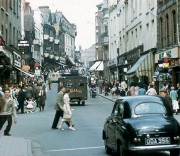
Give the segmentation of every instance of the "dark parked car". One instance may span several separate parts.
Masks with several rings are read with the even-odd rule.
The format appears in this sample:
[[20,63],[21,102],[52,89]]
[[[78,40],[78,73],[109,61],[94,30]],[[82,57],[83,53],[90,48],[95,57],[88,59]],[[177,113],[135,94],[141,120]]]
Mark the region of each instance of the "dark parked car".
[[116,100],[111,114],[106,120],[104,126],[102,136],[104,141],[106,153],[109,154],[116,152],[121,156],[129,156],[136,152],[140,152],[145,153],[143,152],[166,151],[170,151],[170,156],[179,156],[180,152],[180,127],[178,122],[173,116],[173,114],[169,104],[167,102],[163,97],[155,96],[128,96],[126,97],[122,97]]

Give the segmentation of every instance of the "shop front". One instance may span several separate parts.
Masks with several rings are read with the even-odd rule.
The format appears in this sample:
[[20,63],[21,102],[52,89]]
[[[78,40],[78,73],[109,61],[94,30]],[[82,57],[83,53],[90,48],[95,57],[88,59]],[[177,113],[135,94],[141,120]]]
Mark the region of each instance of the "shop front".
[[140,57],[140,56],[143,52],[143,45],[140,46],[128,52],[127,53],[127,63],[126,61],[127,65],[126,63],[127,71],[126,75],[127,79],[127,83],[129,87],[131,83],[132,82],[137,82],[139,81],[135,71],[136,71],[137,65],[136,63],[137,61]]
[[[178,82],[179,84],[180,80],[180,49],[179,47],[175,47],[164,51],[159,51],[159,52],[155,54],[155,57],[156,71],[154,72],[153,79],[156,83],[158,85],[158,89],[160,89],[162,88],[164,84],[171,86],[175,86],[175,88]],[[166,66],[164,66],[165,62],[163,61],[167,61]]]
[[109,79],[108,77],[109,81],[114,80],[118,80],[118,72],[117,68],[118,70],[117,65],[117,58],[113,58],[115,59],[109,60],[108,64],[109,72]]
[[[152,83],[152,76],[154,72],[154,56],[153,52],[154,53],[156,49],[151,49],[147,51],[140,54],[139,58],[137,60],[133,65],[134,66],[131,66],[127,72],[128,84],[130,85],[131,82],[134,82],[139,83],[139,82],[143,83],[146,87],[148,86],[151,81]],[[135,56],[139,56],[137,55],[139,54],[135,55]]]
[[127,80],[126,74],[127,70],[127,58],[126,54],[122,54],[124,55],[118,56],[117,61],[118,70],[119,76],[119,82],[121,82],[125,80]]
[[12,53],[9,47],[5,46],[0,46],[0,84],[3,85],[11,83],[10,81],[11,79],[10,75],[11,75],[12,68],[13,58]]

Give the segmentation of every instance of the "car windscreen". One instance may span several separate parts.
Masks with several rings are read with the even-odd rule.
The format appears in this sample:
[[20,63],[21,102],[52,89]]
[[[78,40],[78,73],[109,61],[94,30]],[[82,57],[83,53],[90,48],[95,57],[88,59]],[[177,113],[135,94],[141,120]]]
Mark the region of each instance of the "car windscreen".
[[137,115],[152,114],[162,114],[166,113],[166,109],[162,104],[153,102],[147,102],[145,103],[140,103],[137,105],[136,106],[134,110],[135,114]]

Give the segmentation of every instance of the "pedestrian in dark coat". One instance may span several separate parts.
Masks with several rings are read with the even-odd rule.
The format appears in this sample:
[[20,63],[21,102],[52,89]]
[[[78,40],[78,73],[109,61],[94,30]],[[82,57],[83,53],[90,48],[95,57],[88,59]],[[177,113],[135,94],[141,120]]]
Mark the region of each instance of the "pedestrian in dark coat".
[[41,88],[39,90],[38,99],[38,103],[40,110],[41,112],[41,110],[44,111],[45,103],[46,97],[46,93],[43,89],[41,85],[39,88]]
[[[65,87],[61,86],[59,86],[59,87],[58,91],[59,90],[55,106],[56,113],[55,114],[52,126],[52,129],[58,129],[57,126],[57,125],[59,121],[60,117],[63,118],[64,112],[64,107],[63,109],[64,105],[64,97]],[[69,122],[66,122],[67,125],[70,126]]]
[[22,114],[23,112],[24,114],[24,102],[26,99],[26,93],[24,87],[20,87],[20,92],[19,90],[17,100],[19,104],[18,106],[17,113],[20,109]]

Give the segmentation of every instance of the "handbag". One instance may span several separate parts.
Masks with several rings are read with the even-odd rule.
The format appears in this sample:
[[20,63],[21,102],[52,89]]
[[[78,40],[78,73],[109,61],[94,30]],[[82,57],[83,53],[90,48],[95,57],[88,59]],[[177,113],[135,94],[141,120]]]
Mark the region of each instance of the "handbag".
[[64,114],[63,117],[63,119],[71,119],[72,118],[72,114]]

